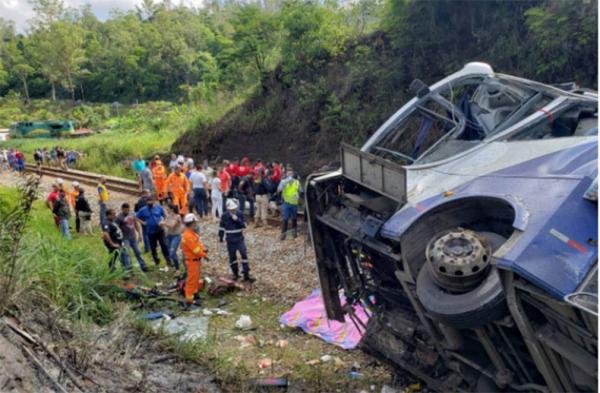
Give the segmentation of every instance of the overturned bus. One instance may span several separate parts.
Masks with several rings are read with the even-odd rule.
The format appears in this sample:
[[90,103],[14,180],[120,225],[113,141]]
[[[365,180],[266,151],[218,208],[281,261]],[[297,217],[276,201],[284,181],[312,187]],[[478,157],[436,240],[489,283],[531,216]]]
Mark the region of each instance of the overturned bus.
[[[307,181],[306,202],[323,295],[329,318],[340,320],[353,313],[351,304],[361,303],[371,314],[361,345],[363,349],[416,376],[436,391],[597,391],[597,104],[597,93],[569,84],[553,86],[494,72],[488,64],[472,63],[430,87],[416,79],[410,87],[415,96],[392,116],[360,149],[342,145],[340,171],[312,174]],[[345,306],[340,303],[340,291],[349,300]]]

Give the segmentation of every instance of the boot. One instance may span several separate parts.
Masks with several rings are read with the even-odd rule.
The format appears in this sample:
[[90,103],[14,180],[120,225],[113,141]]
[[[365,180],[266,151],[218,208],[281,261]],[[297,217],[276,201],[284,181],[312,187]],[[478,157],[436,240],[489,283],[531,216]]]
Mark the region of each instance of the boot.
[[293,238],[297,238],[297,221],[298,220],[294,219],[292,221],[292,236]]
[[230,265],[232,272],[231,278],[234,282],[235,281],[239,280],[239,271],[238,264],[236,263],[234,263]]
[[251,283],[253,283],[257,280],[253,277],[248,273],[244,273],[243,281]]
[[282,241],[286,239],[287,230],[288,224],[287,220],[282,220],[282,227],[280,239]]

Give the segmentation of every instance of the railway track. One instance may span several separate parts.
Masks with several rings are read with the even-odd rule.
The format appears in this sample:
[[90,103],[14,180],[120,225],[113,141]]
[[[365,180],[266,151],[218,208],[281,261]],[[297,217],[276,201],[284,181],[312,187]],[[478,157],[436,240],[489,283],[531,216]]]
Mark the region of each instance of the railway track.
[[[94,186],[98,184],[99,180],[102,175],[90,172],[87,172],[71,169],[67,171],[59,168],[44,166],[40,168],[32,164],[26,164],[25,168],[27,172],[40,174],[52,177],[59,177],[66,180],[77,181],[82,184]],[[106,186],[109,190],[130,195],[139,195],[141,190],[138,182],[131,180],[108,176],[104,176],[107,182]]]
[[[27,172],[40,174],[46,176],[57,178],[59,177],[66,180],[77,181],[82,184],[93,186],[97,185],[101,176],[104,176],[106,180],[106,186],[109,190],[133,196],[139,196],[141,191],[140,185],[136,181],[115,177],[108,176],[95,173],[69,169],[68,171],[58,168],[46,166],[39,168],[35,165],[31,164],[25,164],[25,169]],[[281,225],[281,217],[268,217],[269,224],[273,226],[277,226]],[[302,212],[298,212],[299,221],[304,221],[304,216]],[[301,231],[305,230],[305,225],[298,225]]]

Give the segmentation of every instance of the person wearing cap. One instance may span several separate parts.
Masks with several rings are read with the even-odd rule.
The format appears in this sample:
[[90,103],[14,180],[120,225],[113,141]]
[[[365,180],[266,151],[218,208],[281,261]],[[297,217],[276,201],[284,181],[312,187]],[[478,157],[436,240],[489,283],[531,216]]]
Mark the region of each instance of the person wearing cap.
[[188,213],[184,218],[184,222],[185,228],[182,235],[181,248],[185,258],[186,272],[186,280],[184,289],[186,304],[189,306],[193,304],[195,299],[197,305],[199,305],[199,293],[202,289],[201,274],[201,259],[207,257],[207,253],[205,248],[200,239],[200,236],[196,233],[195,229],[197,225],[197,219],[193,213]]
[[106,186],[106,179],[104,176],[100,176],[98,185],[97,185],[99,213],[100,224],[103,228],[106,217],[107,204],[109,200],[109,192]]
[[291,220],[292,226],[292,235],[295,239],[297,236],[297,214],[299,201],[302,188],[299,180],[294,177],[293,171],[288,169],[285,179],[281,181],[278,187],[278,192],[281,192],[283,201],[282,208],[282,226],[280,239],[285,241],[288,229],[288,221]]
[[219,242],[223,243],[224,237],[226,241],[233,281],[239,279],[239,269],[237,259],[237,253],[239,252],[241,256],[242,269],[244,281],[251,282],[255,282],[254,278],[250,276],[250,270],[247,255],[247,251],[243,234],[243,230],[246,226],[242,212],[239,209],[238,203],[232,199],[228,199],[226,205],[227,210],[223,215],[220,222],[220,226],[218,234],[219,238]]
[[78,196],[80,192],[80,186],[78,182],[73,180],[72,185],[72,189],[70,193],[69,194],[70,204],[75,214],[75,216],[76,232],[79,233],[81,229],[81,223],[78,210],[76,208],[76,201]]
[[180,167],[176,167],[174,172],[169,175],[166,182],[167,190],[173,193],[173,204],[179,207],[180,213],[185,214],[188,212],[188,206],[187,195],[190,190],[190,185],[189,181],[185,175]]
[[154,179],[154,183],[156,191],[156,196],[161,203],[166,196],[167,192],[166,181],[167,175],[166,170],[159,156],[155,156],[154,161],[154,169],[153,167],[152,172]]

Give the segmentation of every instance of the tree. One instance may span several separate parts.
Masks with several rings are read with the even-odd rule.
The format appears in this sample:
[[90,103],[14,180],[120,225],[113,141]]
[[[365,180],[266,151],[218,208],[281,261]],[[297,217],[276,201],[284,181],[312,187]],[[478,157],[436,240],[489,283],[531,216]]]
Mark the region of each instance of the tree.
[[236,54],[241,60],[252,63],[261,80],[269,69],[269,63],[271,62],[279,44],[281,27],[279,23],[279,18],[267,11],[263,11],[256,5],[251,5],[243,6],[235,12],[233,23],[235,30],[233,37],[236,48]]
[[36,14],[34,21],[35,25],[39,28],[47,27],[53,23],[57,21],[63,17],[66,11],[66,8],[63,0],[29,0],[29,2],[32,6],[33,9]]
[[5,69],[10,70],[11,74],[19,80],[22,86],[24,98],[28,103],[30,98],[29,96],[28,79],[35,71],[29,63],[23,53],[23,49],[25,45],[22,41],[18,42],[16,38],[5,44],[1,52]]

